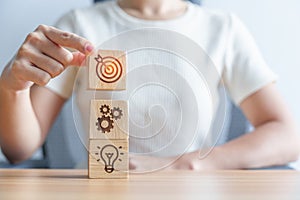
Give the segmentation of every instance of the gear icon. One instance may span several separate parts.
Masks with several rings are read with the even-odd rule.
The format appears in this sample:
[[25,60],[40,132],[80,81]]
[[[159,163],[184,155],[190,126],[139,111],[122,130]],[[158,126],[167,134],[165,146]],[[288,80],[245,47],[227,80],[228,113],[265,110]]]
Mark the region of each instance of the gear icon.
[[100,112],[104,115],[106,115],[111,111],[109,106],[105,104],[100,107]]
[[121,119],[121,118],[123,115],[122,110],[118,107],[113,107],[115,108],[111,109],[110,114],[112,118],[112,119],[116,120]]
[[114,123],[112,119],[108,116],[101,116],[103,117],[98,117],[96,124],[97,128],[98,126],[97,130],[100,131],[102,131],[104,133],[108,133],[113,129],[114,125],[113,123]]

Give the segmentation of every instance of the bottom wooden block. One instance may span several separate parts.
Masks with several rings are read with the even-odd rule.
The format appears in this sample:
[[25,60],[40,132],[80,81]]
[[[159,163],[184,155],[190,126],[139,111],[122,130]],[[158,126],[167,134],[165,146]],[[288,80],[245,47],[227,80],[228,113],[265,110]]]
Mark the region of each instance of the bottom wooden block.
[[90,139],[89,148],[89,161],[88,166],[89,174],[89,178],[118,179],[124,179],[128,178],[129,167],[128,154],[128,140],[126,139],[117,140],[113,139]]

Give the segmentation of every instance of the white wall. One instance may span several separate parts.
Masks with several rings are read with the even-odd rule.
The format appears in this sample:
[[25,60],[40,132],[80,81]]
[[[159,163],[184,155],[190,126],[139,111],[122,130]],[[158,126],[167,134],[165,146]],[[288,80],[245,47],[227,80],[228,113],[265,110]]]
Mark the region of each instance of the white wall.
[[[233,12],[241,18],[255,38],[267,62],[270,66],[279,76],[278,87],[281,92],[287,101],[299,125],[300,125],[300,42],[300,0],[241,0],[204,0],[204,6],[216,9],[221,9],[226,11]],[[300,160],[293,165],[298,169],[300,169]]]
[[206,7],[220,9],[227,11],[233,12],[241,18],[255,38],[267,62],[270,66],[279,76],[278,87],[286,99],[293,111],[299,125],[300,125],[300,42],[300,0],[241,0],[204,0],[204,4]]

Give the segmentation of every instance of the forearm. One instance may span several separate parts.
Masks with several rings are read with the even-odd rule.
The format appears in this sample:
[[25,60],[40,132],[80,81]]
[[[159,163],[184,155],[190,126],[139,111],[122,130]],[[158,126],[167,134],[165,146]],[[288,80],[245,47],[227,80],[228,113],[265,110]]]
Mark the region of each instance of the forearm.
[[215,147],[206,159],[210,164],[216,168],[225,169],[235,169],[256,168],[277,165],[284,165],[298,158],[299,154],[299,138],[293,125],[287,125],[281,122],[274,121],[272,122],[268,122],[256,128],[252,133],[246,134],[219,147]]
[[1,148],[11,162],[16,162],[28,158],[33,152],[40,144],[42,140],[40,127],[31,102],[30,93],[30,89],[25,90],[16,92],[12,90],[7,89],[1,80],[0,81],[0,144]]
[[[257,168],[278,165],[284,165],[298,158],[300,151],[299,137],[296,132],[293,124],[276,121],[270,121],[256,128],[253,132],[246,134],[223,145],[215,147],[209,152],[207,156],[203,157],[202,158],[203,152],[196,151],[189,153],[187,153],[179,157],[160,158],[158,157],[131,156],[130,163],[130,169],[145,171],[163,168],[166,170],[193,170],[198,171],[207,170],[230,169],[240,169]],[[208,149],[206,149],[204,153],[206,153]]]

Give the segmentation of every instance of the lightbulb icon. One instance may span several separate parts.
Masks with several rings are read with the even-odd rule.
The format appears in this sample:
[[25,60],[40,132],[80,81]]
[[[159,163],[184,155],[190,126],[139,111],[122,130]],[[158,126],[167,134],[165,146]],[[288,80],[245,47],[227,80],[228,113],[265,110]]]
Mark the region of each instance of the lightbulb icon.
[[112,173],[115,169],[114,167],[115,163],[117,160],[122,161],[122,160],[117,158],[119,158],[119,155],[123,155],[125,153],[119,153],[119,150],[120,149],[122,149],[122,146],[120,146],[119,145],[119,149],[116,147],[114,145],[108,144],[104,146],[102,148],[99,146],[96,147],[101,151],[98,153],[94,153],[99,156],[100,156],[101,159],[96,160],[99,162],[101,160],[103,161],[105,165],[104,170],[108,173]]

